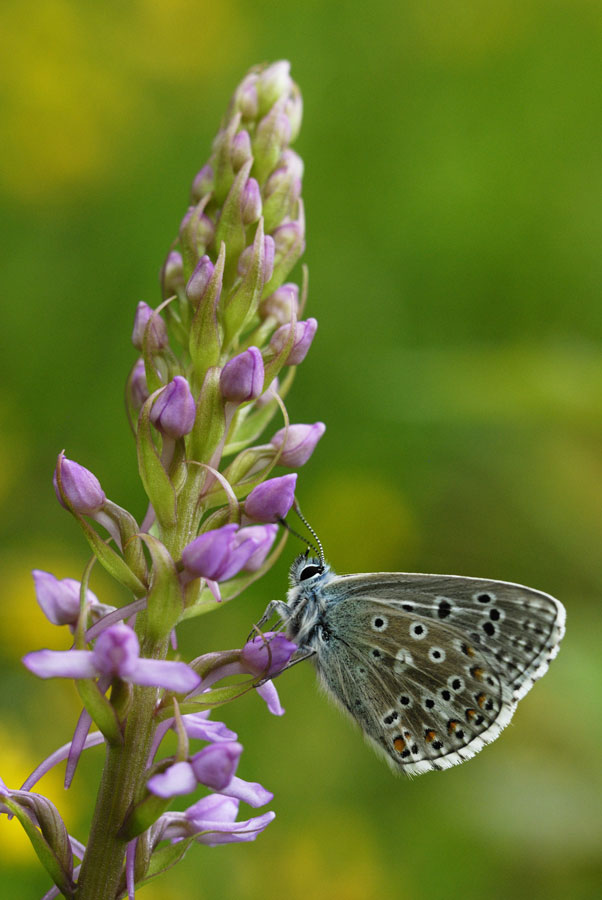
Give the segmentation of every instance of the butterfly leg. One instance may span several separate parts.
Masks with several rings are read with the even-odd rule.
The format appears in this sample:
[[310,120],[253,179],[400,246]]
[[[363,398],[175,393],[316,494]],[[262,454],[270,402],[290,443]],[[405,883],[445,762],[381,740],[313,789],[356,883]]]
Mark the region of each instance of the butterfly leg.
[[254,627],[247,639],[250,640],[256,635],[258,630],[275,615],[278,615],[279,619],[279,625],[288,618],[290,611],[288,606],[284,601],[274,600],[269,603],[260,620]]

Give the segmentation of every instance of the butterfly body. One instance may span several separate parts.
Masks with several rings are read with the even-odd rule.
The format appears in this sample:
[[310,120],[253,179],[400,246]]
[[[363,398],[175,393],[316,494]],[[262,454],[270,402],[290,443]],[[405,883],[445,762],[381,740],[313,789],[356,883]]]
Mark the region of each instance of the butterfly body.
[[298,644],[300,657],[311,655],[323,686],[336,702],[356,720],[364,733],[395,770],[413,774],[450,767],[468,759],[498,736],[513,714],[517,703],[546,670],[563,636],[565,615],[563,605],[545,593],[511,583],[456,576],[391,573],[336,575],[320,560],[300,557],[293,563],[287,602],[274,604],[288,638]]

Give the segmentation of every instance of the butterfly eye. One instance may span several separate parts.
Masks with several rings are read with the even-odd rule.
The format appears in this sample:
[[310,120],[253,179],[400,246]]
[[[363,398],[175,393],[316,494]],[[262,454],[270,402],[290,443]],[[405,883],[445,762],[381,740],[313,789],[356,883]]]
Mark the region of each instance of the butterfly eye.
[[319,565],[306,565],[302,570],[299,575],[299,581],[305,580],[323,572],[323,567]]

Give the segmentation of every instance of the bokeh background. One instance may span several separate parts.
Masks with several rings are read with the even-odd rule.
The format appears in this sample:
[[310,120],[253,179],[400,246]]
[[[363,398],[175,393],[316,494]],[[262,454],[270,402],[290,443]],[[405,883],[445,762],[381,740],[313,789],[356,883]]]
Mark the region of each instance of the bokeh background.
[[[289,407],[294,422],[326,421],[328,431],[300,480],[299,497],[337,571],[406,570],[479,575],[526,583],[558,595],[568,608],[568,635],[548,675],[522,703],[511,726],[496,743],[462,767],[409,780],[396,779],[317,689],[310,664],[297,667],[278,683],[287,715],[271,718],[258,696],[248,696],[223,712],[246,746],[239,774],[272,788],[277,819],[255,844],[193,849],[177,869],[140,892],[149,900],[431,898],[592,898],[600,896],[602,694],[600,560],[602,492],[601,423],[601,141],[602,5],[594,0],[344,0],[340,2],[244,0],[102,0],[4,0],[0,11],[2,258],[1,603],[0,775],[15,788],[41,758],[68,739],[80,707],[71,684],[36,681],[19,663],[24,652],[39,647],[66,648],[68,638],[45,623],[35,603],[30,570],[35,567],[78,578],[88,554],[75,525],[55,502],[49,476],[60,448],[98,474],[109,496],[140,516],[144,504],[122,402],[123,382],[135,355],[129,341],[135,304],[159,302],[158,271],[185,208],[190,180],[206,159],[223,109],[240,78],[254,63],[288,57],[305,97],[305,123],[296,148],[305,157],[310,311],[321,324],[310,355],[298,374]],[[283,596],[293,541],[274,571],[243,598],[181,630],[185,654],[238,646],[269,600]],[[23,900],[40,896],[49,886],[16,822],[1,821],[2,896]],[[63,811],[70,831],[84,839],[103,754],[98,748],[87,753],[71,793],[61,789],[62,768],[40,785]],[[106,603],[117,598],[111,582],[97,574],[93,586]]]

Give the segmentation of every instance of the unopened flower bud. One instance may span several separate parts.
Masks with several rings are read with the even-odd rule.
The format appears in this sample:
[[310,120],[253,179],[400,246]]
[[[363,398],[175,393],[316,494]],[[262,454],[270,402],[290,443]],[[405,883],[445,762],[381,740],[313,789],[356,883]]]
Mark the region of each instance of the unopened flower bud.
[[297,85],[293,83],[292,92],[285,104],[285,113],[290,123],[291,132],[289,141],[294,142],[298,136],[301,126],[303,110],[303,106],[301,93]]
[[183,376],[175,376],[173,380],[163,389],[152,406],[150,417],[156,428],[163,434],[175,439],[182,437],[191,431],[196,417],[196,405],[187,381]]
[[130,401],[134,410],[139,411],[148,397],[149,393],[146,377],[146,373],[144,360],[140,357],[136,362],[133,368],[128,381],[128,389]]
[[243,190],[241,198],[241,213],[244,226],[257,222],[262,212],[262,201],[260,189],[257,180],[249,177]]
[[164,300],[181,292],[184,286],[183,262],[181,254],[176,251],[170,251],[167,257],[160,274],[160,279],[162,295]]
[[271,444],[277,449],[283,449],[278,461],[280,465],[291,467],[297,467],[305,464],[312,454],[315,447],[325,431],[326,426],[321,421],[312,425],[296,424],[279,430],[271,439]]
[[[273,274],[275,253],[275,248],[274,239],[269,235],[264,236],[264,283],[268,282]],[[240,256],[238,262],[238,273],[243,278],[252,262],[254,247],[252,245],[244,249]]]
[[284,325],[292,320],[293,314],[297,317],[299,305],[299,289],[297,284],[293,283],[286,283],[280,287],[260,304],[259,309],[259,313],[262,318],[266,318],[270,316],[274,317],[279,324]]
[[252,73],[244,79],[237,92],[236,97],[236,105],[244,119],[254,119],[258,113],[258,101],[257,86],[258,77],[256,73]]
[[[297,322],[295,326],[295,334],[292,348],[285,362],[285,365],[298,365],[303,361],[310,347],[317,329],[318,324],[316,318],[310,318],[304,321]],[[289,339],[290,335],[290,325],[283,325],[273,333],[270,343],[270,347],[276,354],[282,351]]]
[[193,203],[197,203],[207,194],[213,190],[214,174],[213,169],[210,164],[206,164],[197,174],[193,182],[191,190],[191,198]]
[[251,142],[249,134],[246,130],[242,130],[235,135],[232,141],[230,154],[233,171],[238,172],[246,162],[252,158]]
[[193,305],[197,306],[202,298],[214,271],[214,265],[208,255],[204,255],[197,264],[186,286],[186,293],[188,298]]
[[288,147],[284,149],[278,162],[277,169],[284,169],[295,176],[299,179],[302,180],[304,172],[304,164],[300,155],[290,148]]
[[181,223],[179,233],[183,244],[194,251],[198,258],[205,252],[206,247],[210,245],[213,240],[215,233],[215,226],[212,220],[204,213],[199,211],[198,207],[190,207],[183,219]]
[[[60,580],[50,573],[35,569],[32,573],[34,579],[36,596],[37,601],[47,618],[55,625],[72,625],[76,623],[79,617],[80,609],[80,582],[69,578]],[[89,606],[100,605],[96,596],[89,588],[86,592],[86,601]]]
[[264,368],[263,361],[260,351],[255,347],[251,347],[229,361],[222,371],[220,379],[220,389],[225,400],[241,403],[258,398],[263,390],[264,376]]
[[65,457],[62,451],[59,455],[53,478],[53,482],[57,498],[62,505],[66,506],[59,488],[59,472],[62,493],[75,512],[82,514],[90,514],[96,512],[104,506],[106,500],[106,496],[96,476],[86,468],[75,462]]
[[302,226],[299,222],[288,222],[275,229],[273,236],[275,244],[275,251],[278,256],[285,256],[291,249],[297,245],[304,246],[304,230]]
[[273,63],[260,73],[257,83],[257,93],[259,98],[260,108],[264,113],[269,109],[282,97],[286,97],[290,92],[292,85],[292,81],[290,77],[290,62],[284,60]]
[[248,518],[260,522],[276,522],[286,516],[293,504],[297,475],[291,474],[269,479],[253,489],[248,496],[244,504],[244,511]]
[[168,341],[168,337],[166,325],[160,314],[156,314],[154,310],[144,302],[139,302],[135,314],[134,326],[132,334],[132,344],[139,350],[143,349],[144,341],[148,326],[149,331],[148,340],[148,344],[151,351],[155,351],[166,348]]

